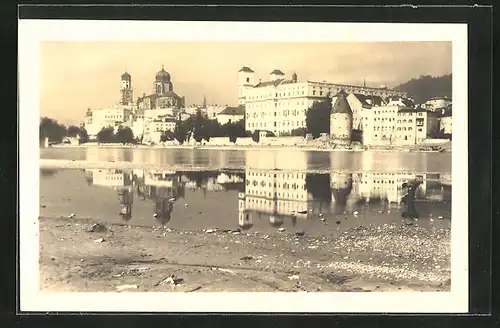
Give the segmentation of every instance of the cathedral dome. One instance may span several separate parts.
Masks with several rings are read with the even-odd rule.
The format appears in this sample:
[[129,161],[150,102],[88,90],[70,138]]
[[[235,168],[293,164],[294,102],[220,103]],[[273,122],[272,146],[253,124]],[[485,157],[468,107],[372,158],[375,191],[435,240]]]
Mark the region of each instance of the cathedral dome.
[[127,72],[123,73],[121,76],[121,80],[126,81],[131,81],[131,75]]
[[155,77],[156,77],[156,81],[160,82],[170,82],[170,74],[166,71],[164,69],[162,65],[162,69],[157,73]]

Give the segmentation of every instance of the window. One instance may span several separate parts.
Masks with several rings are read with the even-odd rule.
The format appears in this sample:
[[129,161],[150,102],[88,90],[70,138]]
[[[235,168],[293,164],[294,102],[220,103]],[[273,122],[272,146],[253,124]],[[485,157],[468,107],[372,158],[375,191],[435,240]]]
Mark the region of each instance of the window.
[[313,95],[317,94],[316,93],[316,90],[313,90]]
[[418,132],[422,132],[422,128],[418,128]]

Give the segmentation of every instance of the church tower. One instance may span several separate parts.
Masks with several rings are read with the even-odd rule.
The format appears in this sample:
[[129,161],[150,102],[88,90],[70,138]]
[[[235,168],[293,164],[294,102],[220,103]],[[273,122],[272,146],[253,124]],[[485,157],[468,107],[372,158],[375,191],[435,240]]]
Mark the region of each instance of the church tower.
[[121,75],[120,96],[120,104],[123,105],[128,105],[132,103],[133,101],[133,92],[131,80],[131,75],[127,72],[126,72]]
[[165,71],[163,66],[162,64],[162,68],[155,76],[155,81],[153,84],[153,93],[159,96],[161,96],[168,92],[172,92],[173,90],[173,85],[171,81],[171,77],[169,73]]
[[245,103],[247,90],[251,89],[255,85],[254,76],[254,72],[251,68],[247,67],[242,67],[238,72],[238,104],[240,105],[244,105]]

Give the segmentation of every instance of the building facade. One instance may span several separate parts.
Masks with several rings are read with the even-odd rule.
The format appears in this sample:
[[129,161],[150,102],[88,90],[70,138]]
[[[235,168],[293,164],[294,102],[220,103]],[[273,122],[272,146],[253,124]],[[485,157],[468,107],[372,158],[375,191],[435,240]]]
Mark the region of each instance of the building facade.
[[418,108],[403,107],[398,104],[390,103],[386,106],[374,107],[370,110],[363,111],[363,145],[413,145],[421,142],[438,131],[438,121],[436,116],[431,112],[424,109]]
[[442,116],[439,119],[439,129],[445,134],[452,134],[452,115],[450,114]]
[[254,71],[247,67],[243,67],[238,73],[238,102],[245,105],[246,130],[250,131],[261,130],[271,131],[278,136],[283,133],[289,133],[295,129],[306,127],[306,112],[316,101],[322,101],[343,90],[347,93],[353,93],[385,97],[392,95],[407,95],[403,92],[381,88],[372,88],[338,84],[327,82],[307,81],[299,82],[297,74],[293,73],[289,80],[281,70],[272,70],[267,81],[257,80]]
[[235,123],[245,118],[245,106],[241,105],[237,107],[231,107],[229,106],[227,107],[216,115],[216,118],[219,124],[223,125],[229,123]]
[[171,75],[162,67],[162,69],[156,73],[154,82],[153,83],[153,93],[147,95],[143,92],[143,96],[137,99],[137,107],[140,109],[152,109],[175,108],[180,108],[184,107],[185,103],[185,98],[178,95],[174,92],[173,84],[171,80]]

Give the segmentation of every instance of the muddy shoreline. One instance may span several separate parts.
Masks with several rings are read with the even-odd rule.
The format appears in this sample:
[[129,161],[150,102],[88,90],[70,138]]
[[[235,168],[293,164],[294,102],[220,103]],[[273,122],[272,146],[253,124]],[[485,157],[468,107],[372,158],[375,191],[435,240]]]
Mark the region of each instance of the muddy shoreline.
[[228,292],[232,291],[313,292],[357,291],[361,292],[394,291],[450,291],[450,229],[422,228],[410,221],[402,221],[400,225],[363,226],[345,232],[341,237],[304,235],[286,231],[269,234],[254,231],[188,230],[176,230],[164,227],[144,227],[119,224],[106,224],[101,232],[99,223],[89,219],[44,217],[39,219],[40,267],[40,289],[46,291],[131,291]]

